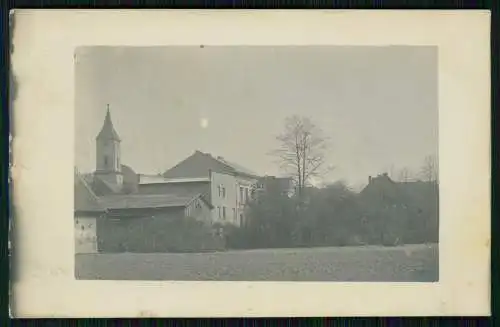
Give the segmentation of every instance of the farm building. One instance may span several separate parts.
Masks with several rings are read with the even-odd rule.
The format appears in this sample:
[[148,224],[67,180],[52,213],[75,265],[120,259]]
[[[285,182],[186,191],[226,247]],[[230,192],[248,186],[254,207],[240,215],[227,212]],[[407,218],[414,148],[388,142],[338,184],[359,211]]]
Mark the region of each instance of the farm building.
[[105,208],[100,205],[98,197],[93,192],[90,187],[78,172],[75,169],[74,184],[74,211],[75,253],[93,253],[97,252],[97,221],[105,216],[106,211]]

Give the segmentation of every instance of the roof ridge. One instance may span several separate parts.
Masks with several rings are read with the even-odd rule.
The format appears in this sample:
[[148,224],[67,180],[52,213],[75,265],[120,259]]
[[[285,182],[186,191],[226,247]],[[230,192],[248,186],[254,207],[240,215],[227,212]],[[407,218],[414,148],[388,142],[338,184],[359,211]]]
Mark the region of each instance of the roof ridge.
[[77,175],[78,179],[87,190],[89,193],[93,198],[95,200],[98,202],[99,202],[99,198],[88,184],[84,179],[78,172]]
[[206,154],[210,156],[210,158],[223,165],[227,168],[230,168],[228,169],[234,171],[232,172],[237,172],[237,170],[233,167],[223,160],[221,160],[217,157],[212,156],[211,154]]

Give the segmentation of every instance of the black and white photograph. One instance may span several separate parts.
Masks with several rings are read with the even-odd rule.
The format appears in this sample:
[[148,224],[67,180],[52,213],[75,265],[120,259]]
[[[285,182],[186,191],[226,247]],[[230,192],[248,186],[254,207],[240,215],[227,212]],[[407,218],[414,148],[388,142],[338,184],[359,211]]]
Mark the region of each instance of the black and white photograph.
[[481,316],[491,314],[491,162],[490,13],[485,11],[443,11],[231,10],[22,10],[11,12],[11,83],[12,121],[10,178],[12,187],[11,248],[12,289],[11,312],[17,318],[91,317],[95,318],[268,317]]
[[200,46],[83,46],[75,49],[74,62],[75,122],[74,214],[75,278],[82,280],[239,281],[419,282],[439,282],[438,48],[434,46]]

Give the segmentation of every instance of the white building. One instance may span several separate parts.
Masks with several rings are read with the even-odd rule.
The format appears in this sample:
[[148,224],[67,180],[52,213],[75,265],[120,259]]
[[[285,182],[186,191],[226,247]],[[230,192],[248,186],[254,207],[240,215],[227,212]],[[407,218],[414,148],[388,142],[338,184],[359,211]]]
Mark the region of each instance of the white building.
[[139,175],[139,182],[138,193],[143,194],[192,194],[201,193],[213,207],[211,214],[213,223],[231,224],[240,225],[245,222],[245,209],[252,196],[252,190],[256,188],[259,178],[256,174],[238,165],[229,162],[220,157],[215,158],[209,154],[197,151],[161,175]]
[[98,197],[93,192],[90,187],[85,181],[79,173],[75,169],[74,181],[75,185],[74,192],[74,222],[75,244],[75,253],[94,253],[98,252],[97,239],[97,228],[98,220],[104,218],[106,211],[100,204]]

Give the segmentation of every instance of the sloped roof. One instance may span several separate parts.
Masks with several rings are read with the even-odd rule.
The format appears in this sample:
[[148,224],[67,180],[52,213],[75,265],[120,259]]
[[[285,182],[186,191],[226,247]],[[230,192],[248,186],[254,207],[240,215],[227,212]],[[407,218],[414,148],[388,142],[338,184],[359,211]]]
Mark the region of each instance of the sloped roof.
[[135,194],[133,195],[109,195],[101,197],[100,200],[104,207],[110,210],[125,209],[149,209],[158,208],[181,207],[186,207],[194,198],[202,196],[200,195],[194,196],[184,196],[169,194],[143,194],[139,195]]
[[137,174],[130,166],[126,165],[123,165],[122,163],[121,167],[121,171],[124,175],[128,174],[129,175],[137,175]]
[[210,181],[209,177],[184,178],[164,178],[163,176],[155,175],[140,175],[139,183],[140,185],[161,184],[178,184],[195,183],[199,183],[208,182]]
[[165,183],[165,179],[166,180],[162,175],[157,175],[159,174],[154,175],[140,174],[139,177],[139,184],[156,184]]
[[121,140],[114,128],[111,118],[110,112],[108,107],[107,111],[102,129],[101,130],[97,137],[97,139],[113,140],[118,141],[120,142]]
[[259,176],[256,173],[236,163],[228,161],[224,158],[219,157],[215,160],[217,160],[231,167],[237,173],[243,174],[251,176]]
[[100,196],[110,194],[114,194],[122,192],[122,188],[118,185],[113,184],[108,182],[103,179],[99,178],[99,176],[94,175],[93,179],[92,188],[96,195]]
[[194,196],[198,194],[204,194],[208,200],[209,199],[210,189],[210,184],[206,182],[191,182],[187,183],[169,183],[147,184],[140,184],[138,190],[138,194],[174,194],[182,196]]
[[433,182],[417,181],[407,182],[397,183],[398,191],[408,197],[413,199],[419,203],[429,202],[429,197],[436,197],[439,195],[438,188],[437,184]]
[[359,193],[361,197],[370,203],[380,203],[380,200],[394,201],[417,207],[425,206],[429,204],[429,202],[437,200],[438,194],[438,189],[436,183],[420,181],[404,182],[395,182],[385,175],[382,175],[372,178],[370,183]]
[[397,183],[385,174],[382,174],[377,176],[371,177],[370,181],[366,187],[359,193],[362,195],[366,195],[383,194],[386,196],[393,197],[398,195],[398,191]]
[[216,158],[209,154],[198,151],[194,151],[196,152],[164,173],[162,177],[169,178],[188,178],[209,177],[209,170],[221,173],[238,174],[256,176],[256,174],[241,166],[230,162],[220,157]]
[[266,176],[262,178],[261,177],[260,182],[263,183],[265,188],[269,188],[287,190],[293,187],[293,178],[291,177],[280,177],[270,176]]
[[101,206],[98,198],[91,189],[90,187],[80,174],[75,173],[74,192],[74,212],[92,212],[96,213],[105,212],[105,208]]

